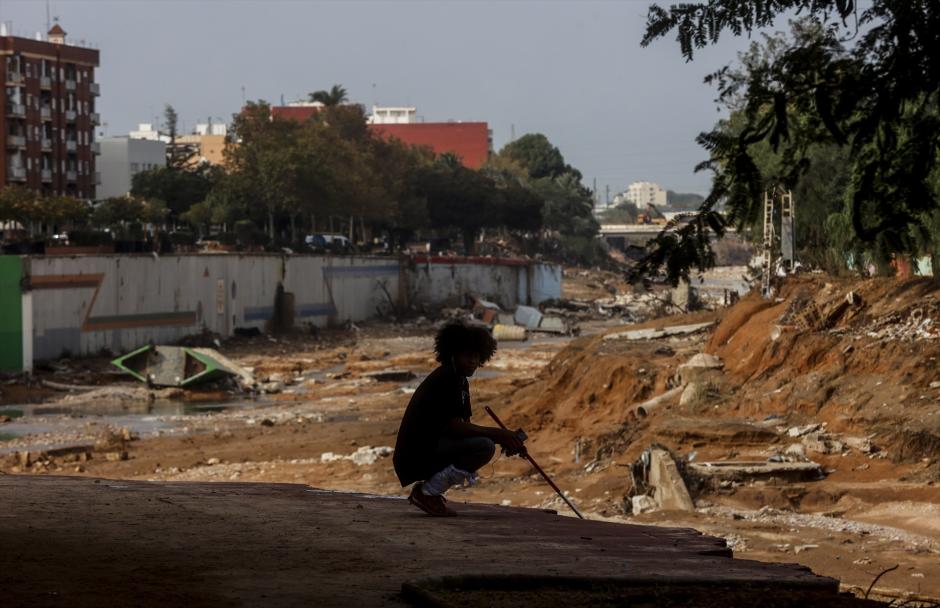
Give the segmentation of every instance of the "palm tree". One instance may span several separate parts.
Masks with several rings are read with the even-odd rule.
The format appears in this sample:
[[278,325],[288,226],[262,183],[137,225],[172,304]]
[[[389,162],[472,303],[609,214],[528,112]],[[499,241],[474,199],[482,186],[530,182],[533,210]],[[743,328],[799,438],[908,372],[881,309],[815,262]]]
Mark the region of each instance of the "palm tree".
[[340,105],[348,99],[347,92],[343,86],[336,84],[329,91],[323,90],[316,91],[309,94],[310,101],[319,102],[329,107]]

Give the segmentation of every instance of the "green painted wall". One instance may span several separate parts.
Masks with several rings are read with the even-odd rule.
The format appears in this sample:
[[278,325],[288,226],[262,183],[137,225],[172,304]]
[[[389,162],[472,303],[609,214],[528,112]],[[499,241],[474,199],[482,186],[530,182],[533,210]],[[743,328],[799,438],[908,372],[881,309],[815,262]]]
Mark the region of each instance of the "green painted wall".
[[22,337],[22,297],[21,292],[22,264],[21,258],[17,256],[0,256],[0,370],[21,371],[23,366]]

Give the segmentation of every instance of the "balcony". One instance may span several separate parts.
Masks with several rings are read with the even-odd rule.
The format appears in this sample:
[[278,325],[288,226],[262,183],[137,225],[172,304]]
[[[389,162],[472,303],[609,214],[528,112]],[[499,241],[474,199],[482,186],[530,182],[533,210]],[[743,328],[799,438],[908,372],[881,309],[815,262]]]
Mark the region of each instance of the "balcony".
[[26,111],[25,105],[21,104],[9,103],[7,105],[7,116],[20,117],[20,118],[25,117]]
[[64,81],[65,87],[65,89],[69,91],[75,91],[77,87],[76,82],[74,79],[67,79]]
[[7,136],[7,146],[9,147],[22,148],[26,146],[26,140],[25,136],[11,134]]
[[26,171],[25,167],[14,167],[10,166],[12,167],[8,167],[8,179],[16,181],[26,181]]
[[41,173],[41,181],[45,183],[52,181],[52,169],[42,169],[40,173]]
[[52,140],[48,138],[43,138],[41,141],[41,149],[44,151],[51,151],[52,149]]
[[94,112],[90,114],[90,119],[92,124],[95,125],[99,125],[101,124],[100,120],[100,116],[99,113],[94,113]]
[[71,122],[75,121],[77,114],[75,110],[66,110],[64,113],[66,121]]
[[96,96],[100,95],[100,87],[99,83],[95,83],[93,82],[89,84],[89,89],[91,94]]
[[99,172],[95,172],[94,175],[94,184],[97,185],[101,185],[101,173]]
[[20,86],[24,86],[24,76],[20,73],[7,71],[6,81],[7,85]]
[[90,145],[91,150],[92,154],[100,154],[100,143],[98,142],[92,142]]
[[46,106],[40,109],[41,120],[46,121],[51,121],[52,117],[52,112],[51,107]]
[[66,143],[66,150],[69,152],[75,152],[77,149],[77,141],[75,140],[67,140]]
[[77,172],[73,170],[74,171],[66,171],[65,176],[66,176],[66,180],[67,182],[71,182],[73,183],[77,181]]
[[52,80],[50,76],[41,76],[39,80],[41,89],[51,89],[52,85]]

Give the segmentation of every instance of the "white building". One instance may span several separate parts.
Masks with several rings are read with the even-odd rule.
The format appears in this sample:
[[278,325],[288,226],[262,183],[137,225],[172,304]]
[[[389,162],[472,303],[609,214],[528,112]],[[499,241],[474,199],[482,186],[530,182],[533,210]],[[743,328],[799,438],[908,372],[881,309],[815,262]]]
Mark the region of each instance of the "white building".
[[201,136],[226,136],[227,132],[227,126],[223,123],[200,123],[196,125],[194,134]]
[[128,136],[130,139],[154,141],[161,141],[168,144],[170,140],[169,136],[154,128],[152,123],[139,123],[137,131],[131,131]]
[[665,190],[656,183],[639,181],[631,183],[624,194],[626,199],[634,203],[640,210],[650,204],[660,207],[667,205],[667,195]]
[[129,137],[108,137],[100,140],[100,153],[97,162],[101,177],[101,181],[96,190],[97,200],[127,195],[130,191],[133,174],[166,165],[166,143],[159,140]]
[[416,107],[382,107],[373,105],[372,112],[368,119],[369,124],[409,124],[417,122],[416,111]]

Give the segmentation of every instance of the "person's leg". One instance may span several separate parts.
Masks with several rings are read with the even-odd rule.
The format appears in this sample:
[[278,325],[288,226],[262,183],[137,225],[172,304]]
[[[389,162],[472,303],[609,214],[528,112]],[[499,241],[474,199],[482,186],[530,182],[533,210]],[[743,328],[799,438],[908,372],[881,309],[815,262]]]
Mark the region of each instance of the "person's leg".
[[422,486],[422,492],[431,496],[439,496],[452,486],[465,482],[473,483],[476,479],[476,471],[490,461],[495,453],[495,445],[493,441],[484,437],[452,438],[446,437],[439,440],[435,460],[445,465],[440,471],[429,478]]
[[496,449],[495,444],[491,439],[484,437],[471,437],[459,438],[443,437],[438,442],[437,454],[440,461],[452,465],[461,470],[473,473],[480,469],[492,459]]

